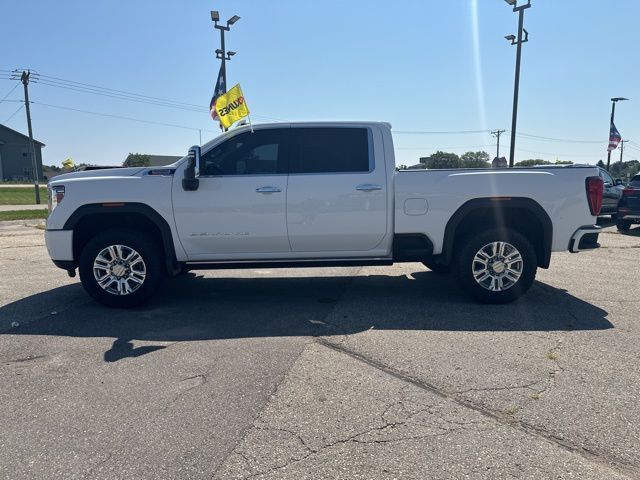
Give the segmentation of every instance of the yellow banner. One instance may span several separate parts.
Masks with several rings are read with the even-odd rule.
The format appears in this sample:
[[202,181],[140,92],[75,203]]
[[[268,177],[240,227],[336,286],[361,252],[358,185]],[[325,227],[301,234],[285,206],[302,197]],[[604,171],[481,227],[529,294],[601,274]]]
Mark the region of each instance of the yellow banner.
[[222,126],[229,128],[232,124],[241,119],[248,116],[250,112],[239,84],[238,84],[226,93],[218,98],[215,105],[217,115]]

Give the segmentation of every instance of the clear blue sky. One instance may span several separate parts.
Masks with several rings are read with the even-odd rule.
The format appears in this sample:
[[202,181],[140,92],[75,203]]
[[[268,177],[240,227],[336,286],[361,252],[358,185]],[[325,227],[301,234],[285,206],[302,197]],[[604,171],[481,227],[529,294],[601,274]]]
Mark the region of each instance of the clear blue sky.
[[[502,0],[311,1],[207,0],[171,1],[115,0],[105,1],[67,0],[28,0],[3,3],[0,36],[0,71],[28,67],[44,75],[208,107],[219,64],[213,55],[220,39],[209,18],[209,9],[219,9],[224,20],[234,14],[242,17],[227,37],[227,49],[239,52],[228,67],[228,84],[241,83],[256,123],[265,117],[287,120],[379,120],[392,122],[395,131],[453,131],[510,128],[515,50],[502,36],[516,32],[518,18]],[[534,0],[524,22],[531,36],[523,51],[519,131],[546,137],[594,141],[600,143],[574,143],[518,139],[517,160],[527,158],[562,159],[591,164],[606,156],[610,96],[625,96],[633,100],[618,105],[616,123],[623,136],[636,142],[625,153],[625,159],[640,158],[640,68],[637,32],[640,16],[640,3],[636,0],[599,1],[591,0]],[[206,113],[142,104],[38,84],[31,85],[34,136],[47,144],[43,162],[57,164],[71,156],[77,163],[120,164],[129,152],[181,155],[198,140],[198,129],[204,129],[203,142],[213,137],[218,128]],[[489,134],[399,134],[395,135],[398,163],[410,164],[438,149],[457,152],[485,149],[493,156],[495,141]],[[194,130],[149,124],[47,107],[42,103],[189,127]],[[17,88],[0,107],[0,124],[20,106],[21,89]],[[26,133],[24,109],[6,124]],[[12,89],[12,81],[0,78],[0,99]],[[508,136],[503,136],[501,155],[508,155]]]

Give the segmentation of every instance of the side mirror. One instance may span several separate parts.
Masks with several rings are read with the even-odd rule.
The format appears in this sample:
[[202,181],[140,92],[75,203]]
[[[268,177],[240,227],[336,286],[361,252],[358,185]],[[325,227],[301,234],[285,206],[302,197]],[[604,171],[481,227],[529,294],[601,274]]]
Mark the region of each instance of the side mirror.
[[623,181],[622,180],[618,178],[619,179],[615,179],[615,185],[618,186],[623,185]]
[[199,187],[199,180],[197,177],[197,169],[199,168],[201,151],[200,146],[192,146],[189,150],[187,164],[182,182],[183,189],[186,191],[196,191]]

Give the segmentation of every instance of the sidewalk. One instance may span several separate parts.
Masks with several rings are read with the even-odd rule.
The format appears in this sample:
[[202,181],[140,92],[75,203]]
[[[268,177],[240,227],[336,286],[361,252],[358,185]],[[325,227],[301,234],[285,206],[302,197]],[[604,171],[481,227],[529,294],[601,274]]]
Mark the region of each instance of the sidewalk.
[[48,207],[46,202],[39,205],[32,204],[30,205],[0,205],[0,212],[10,211],[27,210],[40,210],[49,208]]

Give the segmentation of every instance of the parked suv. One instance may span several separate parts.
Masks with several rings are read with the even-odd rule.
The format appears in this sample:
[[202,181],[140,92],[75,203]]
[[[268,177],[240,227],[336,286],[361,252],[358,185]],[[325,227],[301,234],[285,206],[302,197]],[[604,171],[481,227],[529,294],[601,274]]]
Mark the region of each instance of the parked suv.
[[617,218],[618,205],[622,197],[622,194],[624,187],[621,180],[619,179],[614,180],[606,169],[598,167],[600,176],[603,180],[604,184],[602,208],[600,214],[603,215],[610,215],[614,222]]
[[633,223],[640,223],[640,174],[633,177],[628,186],[623,191],[623,195],[618,207],[617,214],[617,228],[621,231],[628,231]]

